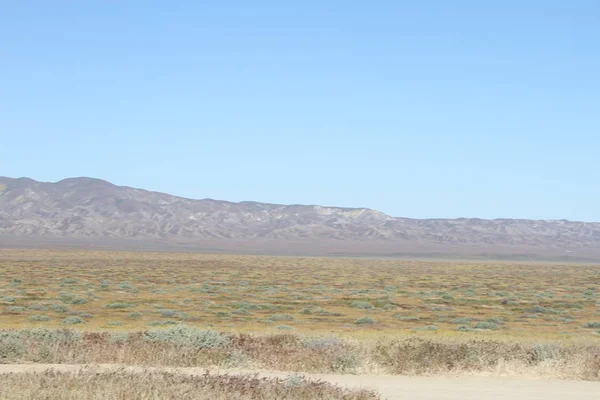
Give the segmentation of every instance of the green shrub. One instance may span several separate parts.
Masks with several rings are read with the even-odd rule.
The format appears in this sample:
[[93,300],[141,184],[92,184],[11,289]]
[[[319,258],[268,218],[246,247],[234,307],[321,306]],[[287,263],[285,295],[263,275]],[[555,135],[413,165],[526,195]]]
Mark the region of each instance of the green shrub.
[[456,318],[450,321],[452,324],[465,325],[470,324],[473,320],[472,318],[468,317],[458,317],[460,318]]
[[398,314],[395,317],[402,321],[409,322],[415,322],[420,320],[420,317],[414,316],[403,316]]
[[493,322],[485,321],[479,321],[481,322],[477,322],[474,327],[477,329],[493,330],[497,330],[501,327],[497,324]]
[[129,340],[129,334],[127,333],[117,333],[110,336],[110,342],[116,344],[120,344],[125,342]]
[[123,302],[114,302],[116,303],[112,303],[105,306],[105,308],[114,309],[122,309],[134,307],[136,306],[136,304]]
[[49,316],[45,315],[33,315],[29,317],[30,322],[31,321],[39,321],[41,322],[46,321],[50,321],[51,319]]
[[78,295],[74,295],[69,293],[61,292],[59,295],[60,300],[64,303],[78,305],[87,303],[87,299],[83,297]]
[[180,317],[180,312],[173,310],[165,310],[161,311],[161,317],[164,318],[176,318]]
[[350,303],[350,307],[354,308],[365,309],[371,309],[374,307],[371,303],[363,301],[353,301]]
[[8,312],[15,313],[26,311],[26,308],[21,306],[8,306],[7,309]]
[[134,318],[133,319],[142,317],[142,313],[138,312],[132,312],[128,314],[129,319],[130,318]]
[[50,306],[51,307],[49,308],[58,313],[64,313],[68,312],[68,308],[66,306],[59,304],[54,304]]
[[309,306],[304,308],[299,311],[303,314],[309,315],[312,314],[316,314],[320,313],[324,311],[321,307],[315,306]]
[[369,325],[376,324],[376,321],[372,318],[367,316],[359,318],[355,322],[355,324],[360,325]]
[[533,313],[553,314],[557,314],[560,312],[559,311],[552,308],[549,308],[537,305],[528,310],[528,312]]
[[42,304],[31,304],[28,308],[29,310],[42,311],[47,311],[48,309],[48,307],[46,305]]
[[33,340],[44,344],[63,343],[69,343],[81,340],[81,334],[75,331],[66,329],[59,329],[36,328],[32,329],[23,329],[15,331],[9,331],[8,334],[17,336],[21,340]]
[[170,320],[166,320],[162,321],[152,321],[148,322],[148,326],[157,326],[176,325],[180,323],[178,321]]
[[10,334],[13,332],[0,332],[0,363],[13,362],[18,360],[26,353],[27,349],[26,344],[21,338],[16,335]]
[[589,322],[585,324],[584,327],[587,328],[593,329],[600,328],[600,322]]
[[287,314],[274,314],[269,317],[270,322],[271,321],[287,321],[295,319],[291,316]]
[[438,329],[439,328],[435,325],[427,325],[423,327],[418,327],[412,329],[415,331],[437,331]]
[[61,322],[64,324],[72,325],[77,324],[82,324],[85,322],[84,319],[78,316],[71,316],[66,318]]

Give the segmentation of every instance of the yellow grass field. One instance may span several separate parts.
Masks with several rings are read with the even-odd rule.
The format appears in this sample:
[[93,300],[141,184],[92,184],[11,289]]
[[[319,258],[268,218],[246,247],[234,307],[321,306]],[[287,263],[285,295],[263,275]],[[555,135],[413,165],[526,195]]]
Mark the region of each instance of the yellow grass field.
[[95,251],[0,250],[0,324],[1,328],[64,327],[89,331],[134,331],[182,323],[203,328],[210,327],[220,331],[274,333],[288,332],[316,334],[331,332],[344,336],[361,337],[401,334],[495,336],[545,338],[600,337],[600,265],[525,264],[504,262],[462,262],[312,258],[161,253],[138,253]]

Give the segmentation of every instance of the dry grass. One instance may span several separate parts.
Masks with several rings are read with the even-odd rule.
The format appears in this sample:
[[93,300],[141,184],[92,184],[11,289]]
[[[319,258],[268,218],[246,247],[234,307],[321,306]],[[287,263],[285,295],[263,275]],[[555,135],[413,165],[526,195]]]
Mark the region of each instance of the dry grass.
[[139,399],[152,400],[270,400],[278,399],[301,400],[309,399],[322,400],[376,400],[380,397],[372,392],[364,390],[347,390],[323,382],[305,381],[301,379],[289,379],[285,380],[260,378],[249,376],[210,375],[192,376],[180,374],[151,372],[134,372],[120,371],[108,373],[81,372],[77,373],[62,373],[49,371],[41,374],[22,373],[2,376],[2,385],[0,385],[0,399],[25,400],[131,400]]
[[[0,363],[31,363],[140,365],[137,366],[216,367],[327,373],[441,374],[440,373],[510,374],[600,381],[600,265],[422,262],[408,261],[110,252],[0,250]],[[207,379],[217,379],[210,398],[274,398],[282,394],[278,390],[292,390],[269,382],[235,381],[234,387],[247,385],[258,388],[255,395],[225,388],[216,377],[186,380],[178,375],[155,375],[160,387],[143,398],[205,398],[185,397],[191,388],[208,383]],[[74,398],[127,398],[139,378],[125,373],[93,377],[94,391],[83,392],[86,379],[90,376],[56,375],[55,381],[70,385]],[[11,377],[11,385],[47,385],[49,391],[62,387],[53,384],[48,376]],[[343,395],[323,386],[323,396]],[[318,391],[309,398],[373,398],[365,397],[319,397]],[[182,381],[171,389],[166,383]],[[344,396],[364,396],[345,392]],[[322,390],[312,386],[306,390]]]
[[481,340],[465,338],[423,337],[382,338],[374,342],[343,339],[333,337],[304,337],[294,334],[283,334],[263,336],[243,334],[231,334],[180,326],[163,330],[140,332],[126,335],[105,333],[80,333],[68,330],[40,330],[0,331],[0,363],[89,364],[117,364],[122,365],[259,369],[318,373],[421,374],[473,373],[520,375],[565,379],[600,380],[600,345],[597,341],[575,342],[552,341],[543,343],[509,340]]
[[417,261],[210,255],[163,253],[139,253],[74,251],[0,250],[0,326],[17,328],[41,326],[55,328],[68,325],[87,330],[133,331],[168,324],[181,323],[236,332],[274,332],[284,329],[299,332],[331,332],[354,337],[377,336],[383,334],[432,331],[447,335],[530,337],[599,337],[594,324],[600,322],[600,266],[592,265],[432,262]]

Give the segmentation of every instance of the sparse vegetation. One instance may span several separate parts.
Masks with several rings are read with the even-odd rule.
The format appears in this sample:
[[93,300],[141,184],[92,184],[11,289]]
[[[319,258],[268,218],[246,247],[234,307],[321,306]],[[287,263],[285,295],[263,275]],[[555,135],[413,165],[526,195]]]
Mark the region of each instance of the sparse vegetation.
[[[293,371],[351,373],[376,370],[391,373],[435,373],[447,371],[496,371],[510,367],[536,374],[547,374],[576,379],[598,379],[598,290],[594,283],[600,266],[561,266],[424,262],[389,260],[305,259],[242,256],[80,252],[53,252],[50,259],[43,251],[31,252],[0,251],[0,324],[7,328],[35,328],[0,331],[0,362],[103,363],[146,365],[264,368]],[[64,327],[89,331],[80,334]]]
[[[19,400],[32,399],[59,400],[79,400],[84,398],[91,400],[120,399],[152,399],[175,400],[185,399],[204,400],[272,400],[276,399],[303,400],[307,399],[322,400],[376,400],[380,397],[372,391],[360,389],[353,390],[345,389],[323,382],[312,381],[299,378],[293,379],[262,379],[250,376],[216,375],[204,374],[197,376],[155,372],[129,372],[125,371],[98,373],[91,371],[75,374],[49,371],[43,374],[15,374],[3,376],[0,388],[0,398]],[[63,390],[68,387],[68,391]]]
[[360,318],[355,321],[355,324],[360,325],[371,325],[376,324],[376,321],[372,318],[368,316],[365,316]]
[[4,363],[19,363],[42,362],[60,364],[106,364],[191,367],[252,367],[260,369],[330,373],[372,372],[376,371],[392,374],[420,374],[457,372],[522,373],[555,378],[600,380],[600,345],[597,340],[568,343],[557,341],[540,343],[515,340],[478,339],[441,337],[435,333],[424,332],[424,337],[382,338],[376,341],[360,341],[332,336],[304,337],[296,334],[282,333],[264,336],[260,335],[237,334],[201,329],[178,324],[167,328],[127,333],[91,332],[81,334],[71,330],[56,330],[40,329],[0,331],[0,359]]

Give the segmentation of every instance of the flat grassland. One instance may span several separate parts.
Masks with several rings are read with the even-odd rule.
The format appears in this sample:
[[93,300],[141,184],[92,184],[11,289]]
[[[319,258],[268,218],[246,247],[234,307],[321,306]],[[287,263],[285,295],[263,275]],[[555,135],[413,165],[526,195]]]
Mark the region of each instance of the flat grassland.
[[562,338],[583,337],[598,338],[600,329],[600,265],[529,264],[502,262],[460,262],[315,258],[161,253],[137,253],[92,251],[0,250],[0,324],[3,328],[66,327],[90,331],[135,331],[184,323],[188,325],[223,331],[273,333],[284,331],[317,334],[329,332],[344,336],[365,337],[400,334],[453,335],[475,337]]
[[[0,250],[0,364],[11,364],[24,375],[3,377],[10,393],[23,393],[23,398],[64,399],[62,386],[70,386],[73,399],[86,392],[89,398],[129,398],[150,379],[157,382],[157,398],[251,398],[378,399],[374,392],[344,389],[291,376],[284,381],[258,379],[254,377],[185,376],[164,369],[172,367],[210,368],[215,370],[278,371],[301,373],[382,375],[485,374],[600,381],[600,265],[523,264],[503,262],[463,262],[382,260],[88,251]],[[89,372],[67,374],[48,372],[44,376],[31,372],[32,363],[51,368],[55,365],[109,365],[117,369],[97,376]],[[119,366],[163,368],[148,375],[144,369],[127,374]],[[43,397],[30,397],[31,388],[47,388]],[[84,389],[92,380],[97,390],[92,393]]]

